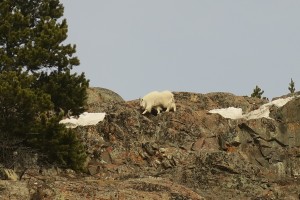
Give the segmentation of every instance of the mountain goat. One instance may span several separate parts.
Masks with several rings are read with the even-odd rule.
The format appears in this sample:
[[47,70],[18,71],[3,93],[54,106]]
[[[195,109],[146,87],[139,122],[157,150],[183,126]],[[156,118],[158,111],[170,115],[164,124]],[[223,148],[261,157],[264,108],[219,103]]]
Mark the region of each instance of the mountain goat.
[[166,108],[166,112],[168,112],[172,109],[175,113],[176,109],[176,107],[175,103],[174,96],[172,93],[172,92],[166,90],[161,92],[155,91],[149,93],[142,98],[140,100],[140,106],[144,109],[145,109],[143,113],[141,114],[146,114],[147,112],[151,113],[152,108],[155,108],[158,114],[165,108]]

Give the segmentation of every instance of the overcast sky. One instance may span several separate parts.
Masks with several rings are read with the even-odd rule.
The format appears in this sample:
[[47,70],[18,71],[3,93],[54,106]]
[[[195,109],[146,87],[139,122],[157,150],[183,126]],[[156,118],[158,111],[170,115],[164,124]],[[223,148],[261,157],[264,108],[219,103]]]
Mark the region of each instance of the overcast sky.
[[126,100],[136,99],[153,90],[165,90],[203,93],[216,92],[228,92],[238,95],[251,95],[256,85],[265,91],[263,95],[271,99],[288,93],[288,86],[292,77],[294,81],[296,89],[300,88],[300,0],[294,0],[84,0],[61,0],[65,7],[65,14],[69,27],[67,43],[77,44],[77,54],[82,64],[74,69],[78,72],[84,72],[89,80],[92,87],[102,87],[112,90],[120,95]]

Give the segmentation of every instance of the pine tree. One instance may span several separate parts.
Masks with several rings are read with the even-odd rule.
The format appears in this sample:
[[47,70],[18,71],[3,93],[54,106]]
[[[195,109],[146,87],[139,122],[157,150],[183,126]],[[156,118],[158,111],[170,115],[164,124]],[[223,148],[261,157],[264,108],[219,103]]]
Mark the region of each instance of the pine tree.
[[4,70],[15,70],[19,67],[23,67],[23,70],[34,72],[47,69],[62,71],[69,69],[79,64],[78,58],[73,56],[76,51],[76,45],[62,44],[62,43],[67,37],[68,26],[65,19],[61,20],[60,19],[63,15],[64,9],[58,0],[32,0],[28,1],[18,0],[3,0],[0,4],[0,11],[1,15],[0,20],[0,72]]
[[43,121],[43,125],[39,131],[39,127],[35,131],[41,133],[36,137],[32,137],[27,140],[28,144],[41,150],[45,154],[47,155],[47,161],[50,162],[59,164],[61,166],[65,166],[73,168],[75,170],[83,170],[83,166],[86,159],[86,153],[83,145],[80,141],[78,137],[77,138],[78,133],[71,129],[66,129],[64,125],[58,123],[59,118],[53,117],[47,121]]
[[[40,77],[36,86],[40,88],[41,84],[44,92],[50,94],[54,101],[55,111],[63,110],[65,114],[71,111],[75,114],[78,114],[84,110],[84,106],[87,96],[86,89],[89,85],[89,81],[85,79],[84,72],[80,75],[70,73],[70,70],[75,66],[79,65],[79,59],[73,55],[76,51],[76,45],[63,44],[67,36],[68,27],[65,19],[60,19],[63,15],[64,9],[62,4],[57,0],[33,0],[29,1],[15,0],[5,0],[0,3],[0,11],[1,15],[0,22],[0,73],[3,71],[18,70],[20,67],[24,71],[30,72]],[[55,88],[50,88],[55,85]]]
[[252,95],[251,93],[251,97],[255,97],[261,99],[262,98],[262,94],[265,92],[262,90],[260,90],[262,89],[257,86],[255,88],[255,90],[254,88]]
[[54,107],[51,101],[50,95],[47,94],[40,90],[32,88],[32,84],[36,78],[32,75],[29,75],[20,71],[11,71],[7,72],[5,71],[0,74],[0,136],[12,137],[19,136],[25,137],[31,132],[35,125],[39,123],[37,117],[46,113]]
[[40,149],[42,153],[45,153],[52,162],[57,162],[62,165],[79,169],[82,165],[85,158],[85,154],[82,145],[74,132],[66,129],[59,122],[63,116],[61,110],[65,113],[70,110],[77,115],[84,111],[87,95],[86,90],[90,82],[85,78],[84,72],[79,75],[70,73],[73,67],[79,65],[79,59],[72,54],[76,54],[76,46],[63,42],[66,40],[68,28],[66,20],[62,18],[64,10],[63,5],[57,0],[4,0],[0,2],[0,114],[0,139],[4,138],[8,139],[14,137],[22,138],[28,146]]
[[290,93],[294,94],[295,90],[295,84],[292,78],[291,77],[291,81],[288,88],[290,92]]
[[62,109],[66,114],[71,111],[73,115],[78,115],[83,112],[87,97],[86,89],[89,84],[85,78],[84,74],[77,76],[77,74],[72,74],[68,71],[64,72],[52,72],[48,75],[44,73],[41,74],[38,83],[38,87],[41,88],[49,94],[50,94],[55,107],[54,108],[55,112],[60,112]]

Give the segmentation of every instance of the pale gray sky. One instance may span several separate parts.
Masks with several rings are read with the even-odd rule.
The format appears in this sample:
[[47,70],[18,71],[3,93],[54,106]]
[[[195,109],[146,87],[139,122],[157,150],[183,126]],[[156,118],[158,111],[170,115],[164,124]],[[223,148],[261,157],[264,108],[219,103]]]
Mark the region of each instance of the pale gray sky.
[[153,90],[165,90],[203,93],[214,92],[230,92],[237,95],[250,95],[257,84],[265,92],[263,96],[271,98],[287,94],[290,79],[293,78],[297,92],[300,85],[300,0],[294,0],[84,0],[61,0],[65,7],[65,17],[69,23],[68,43],[77,44],[77,54],[82,64],[74,69],[78,72],[85,72],[86,76],[90,81],[90,86],[102,87],[115,91],[126,100],[136,99]]

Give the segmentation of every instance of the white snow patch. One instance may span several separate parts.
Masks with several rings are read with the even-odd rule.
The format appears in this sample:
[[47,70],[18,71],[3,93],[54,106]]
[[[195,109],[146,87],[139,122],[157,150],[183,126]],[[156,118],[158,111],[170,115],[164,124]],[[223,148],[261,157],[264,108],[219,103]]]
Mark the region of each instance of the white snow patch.
[[230,107],[228,108],[214,109],[209,111],[209,113],[217,113],[224,117],[224,118],[237,119],[242,118],[242,109],[240,108]]
[[273,103],[271,104],[274,105],[278,107],[282,107],[283,106],[295,97],[289,97],[285,98],[282,98],[275,100],[269,103]]
[[261,106],[257,109],[245,114],[242,114],[242,109],[240,108],[228,107],[230,108],[214,109],[209,111],[209,113],[217,113],[224,117],[224,118],[237,119],[244,118],[248,120],[253,119],[266,118],[270,118],[269,116],[270,112],[269,108],[274,105],[278,107],[282,107],[283,106],[295,97],[288,97],[286,98],[282,98],[272,101]]
[[72,116],[72,117],[64,119],[59,122],[61,124],[65,124],[67,128],[75,128],[78,126],[82,126],[95,125],[99,122],[104,120],[106,113],[92,113],[84,112],[77,118]]
[[269,113],[270,115],[269,107],[272,105],[266,105],[270,103],[268,103],[266,104],[265,104],[259,107],[259,108],[248,113],[243,115],[242,118],[249,119],[247,120],[254,119],[265,118],[269,118]]

